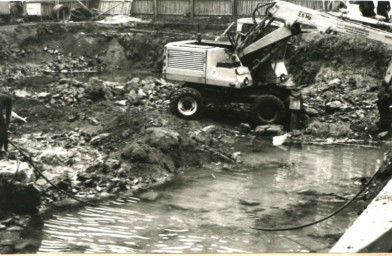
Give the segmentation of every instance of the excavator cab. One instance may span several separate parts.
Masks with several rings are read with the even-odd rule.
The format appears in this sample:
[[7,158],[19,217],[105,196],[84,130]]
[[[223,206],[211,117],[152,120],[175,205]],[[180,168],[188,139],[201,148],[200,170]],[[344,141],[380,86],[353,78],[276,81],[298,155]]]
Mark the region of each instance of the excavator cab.
[[[261,21],[260,17],[254,20],[251,18],[241,18],[237,20],[236,30],[237,42],[238,43],[245,39],[246,35],[252,30],[261,22]],[[259,35],[260,38],[273,31],[280,27],[284,26],[284,23],[276,21],[273,21],[267,26],[263,29]]]
[[[289,48],[292,47],[292,43],[295,40],[289,40],[282,44],[273,45],[270,47],[264,48],[260,47],[260,49],[253,54],[242,58],[245,65],[251,67],[252,75],[260,84],[280,84],[288,80],[288,73],[285,64],[285,59],[291,52]],[[257,17],[252,18],[242,18],[237,20],[235,45],[238,47],[254,30],[258,29],[256,35],[253,39],[254,42],[270,34],[280,28],[284,26],[284,23],[280,21],[271,19],[264,19]],[[264,24],[262,28],[256,28],[260,23]],[[262,59],[268,55],[268,59]]]

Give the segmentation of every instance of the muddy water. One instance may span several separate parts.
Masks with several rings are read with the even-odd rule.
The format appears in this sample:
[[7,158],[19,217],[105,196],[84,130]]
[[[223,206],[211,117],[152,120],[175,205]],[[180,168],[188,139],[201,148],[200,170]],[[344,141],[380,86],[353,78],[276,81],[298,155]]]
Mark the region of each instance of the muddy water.
[[321,218],[340,206],[361,187],[361,177],[370,177],[377,169],[383,157],[383,149],[354,146],[297,146],[285,147],[257,146],[242,144],[242,149],[249,149],[242,152],[243,165],[232,165],[212,164],[202,168],[186,170],[169,182],[154,190],[160,196],[153,201],[143,200],[137,197],[122,197],[111,203],[108,207],[87,207],[72,211],[55,214],[52,218],[45,221],[42,244],[38,253],[55,252],[101,252],[196,253],[263,252],[326,252],[356,217],[365,204],[360,200],[339,215],[315,226],[300,230],[270,233],[258,231],[252,228],[259,226],[270,227],[283,227],[302,224]]

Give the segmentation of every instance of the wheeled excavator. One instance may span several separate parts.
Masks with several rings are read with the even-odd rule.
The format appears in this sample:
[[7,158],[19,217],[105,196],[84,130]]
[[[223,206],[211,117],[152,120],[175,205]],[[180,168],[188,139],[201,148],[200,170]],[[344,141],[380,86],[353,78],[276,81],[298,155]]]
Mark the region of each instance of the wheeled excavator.
[[[282,124],[300,112],[302,104],[300,92],[290,80],[284,62],[292,38],[304,32],[310,28],[315,29],[324,34],[345,34],[373,40],[392,45],[392,33],[375,27],[375,25],[384,26],[392,25],[383,23],[367,25],[358,21],[352,21],[326,12],[318,11],[283,1],[274,2],[258,6],[254,11],[251,19],[238,19],[235,36],[228,34],[229,41],[215,41],[203,40],[199,37],[194,40],[172,42],[165,45],[165,57],[163,71],[164,78],[180,82],[184,85],[172,93],[170,100],[170,108],[173,113],[185,119],[196,119],[200,116],[206,104],[210,102],[236,103],[250,103],[250,113],[252,124]],[[392,76],[392,63],[388,68],[383,83],[389,86]],[[257,15],[261,10],[265,10],[264,15]]]

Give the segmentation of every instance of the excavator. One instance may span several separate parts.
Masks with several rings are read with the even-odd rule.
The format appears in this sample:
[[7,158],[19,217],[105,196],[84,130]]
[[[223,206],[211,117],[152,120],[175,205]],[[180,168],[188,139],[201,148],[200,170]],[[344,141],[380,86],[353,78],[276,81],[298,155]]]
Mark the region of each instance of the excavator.
[[[182,83],[181,87],[175,90],[170,97],[170,108],[173,114],[185,119],[198,119],[209,102],[227,103],[249,103],[251,123],[255,125],[264,124],[288,124],[289,129],[295,128],[295,120],[300,112],[302,104],[300,91],[291,80],[285,67],[284,60],[290,48],[293,38],[312,29],[324,34],[343,34],[373,40],[387,44],[392,46],[392,33],[379,28],[390,27],[391,23],[373,20],[371,24],[357,20],[350,20],[349,18],[326,12],[311,9],[291,3],[279,0],[270,3],[260,4],[254,10],[251,18],[244,18],[237,21],[235,34],[227,33],[228,41],[202,40],[199,34],[195,40],[172,42],[165,45],[165,55],[163,71],[164,78]],[[392,76],[392,63],[388,68],[383,83],[389,86]]]

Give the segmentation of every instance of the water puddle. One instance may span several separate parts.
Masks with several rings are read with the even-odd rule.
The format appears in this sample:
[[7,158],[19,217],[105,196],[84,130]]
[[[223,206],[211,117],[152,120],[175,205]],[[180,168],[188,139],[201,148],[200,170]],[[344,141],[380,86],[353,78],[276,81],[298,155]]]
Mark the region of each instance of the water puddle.
[[364,201],[359,201],[339,215],[315,226],[300,230],[269,233],[252,229],[259,226],[277,227],[298,225],[316,220],[328,214],[338,207],[359,190],[362,177],[370,177],[378,168],[383,157],[383,150],[375,148],[365,148],[354,146],[334,146],[294,146],[282,148],[270,147],[243,147],[250,149],[242,155],[243,165],[231,166],[220,164],[212,164],[199,169],[191,168],[167,183],[153,190],[160,195],[155,201],[148,201],[133,197],[119,198],[108,207],[87,207],[77,210],[59,213],[45,221],[42,244],[38,253],[73,252],[106,253],[110,252],[121,253],[214,253],[277,252],[327,252],[354,219],[358,216],[358,212],[364,205]]

